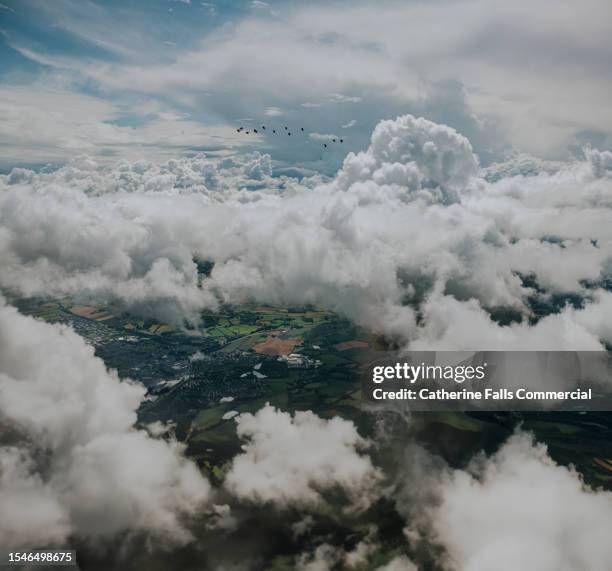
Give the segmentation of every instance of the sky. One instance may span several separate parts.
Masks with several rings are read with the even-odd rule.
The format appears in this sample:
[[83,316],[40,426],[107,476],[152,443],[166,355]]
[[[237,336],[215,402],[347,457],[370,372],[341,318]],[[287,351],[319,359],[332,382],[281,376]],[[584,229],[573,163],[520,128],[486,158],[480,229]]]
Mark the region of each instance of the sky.
[[[0,529],[0,548],[101,543],[119,559],[140,545],[165,549],[195,544],[209,569],[261,569],[270,545],[258,538],[247,558],[240,532],[263,521],[294,549],[288,564],[299,571],[328,571],[339,568],[414,571],[422,545],[435,547],[436,564],[453,571],[537,569],[545,571],[608,571],[612,554],[612,492],[588,488],[574,468],[556,464],[542,444],[520,429],[493,453],[455,469],[405,438],[409,425],[397,424],[400,447],[381,423],[375,443],[350,419],[265,407],[230,420],[243,446],[225,467],[223,482],[209,482],[166,425],[134,426],[146,389],[109,369],[74,329],[21,314],[10,302],[20,297],[63,298],[96,305],[113,303],[135,316],[148,317],[192,331],[201,325],[202,311],[247,302],[285,306],[314,305],[334,312],[406,350],[609,350],[612,346],[612,89],[610,0],[336,2],[56,1],[0,0],[0,418],[9,429],[0,440]],[[379,527],[380,499],[393,506],[404,530],[405,542],[386,553],[384,527]],[[347,542],[325,531],[331,516],[342,529],[359,531]],[[258,134],[237,132],[265,124]],[[210,262],[206,277],[198,269]]]
[[[144,158],[159,160],[202,152],[224,156],[255,149],[270,153],[276,166],[334,173],[349,150],[363,150],[377,121],[409,113],[449,125],[468,137],[484,165],[521,152],[549,159],[567,159],[580,154],[585,144],[604,149],[612,147],[612,111],[607,103],[612,84],[610,57],[612,44],[607,23],[612,9],[606,0],[586,0],[577,11],[573,1],[536,0],[527,6],[495,0],[350,2],[145,0],[124,2],[3,0],[0,7],[0,169],[6,173],[14,166],[62,165],[79,152],[109,160]],[[295,138],[238,134],[235,129],[263,124],[306,129]],[[345,143],[332,145],[323,153],[322,142],[341,137]]]

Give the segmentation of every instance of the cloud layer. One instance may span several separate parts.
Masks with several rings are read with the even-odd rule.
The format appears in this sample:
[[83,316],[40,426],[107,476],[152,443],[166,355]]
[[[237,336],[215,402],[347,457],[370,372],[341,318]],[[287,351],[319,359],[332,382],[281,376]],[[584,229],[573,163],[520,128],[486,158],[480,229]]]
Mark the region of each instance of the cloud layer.
[[[3,94],[9,103],[7,134],[15,148],[11,154],[19,161],[19,153],[67,156],[79,141],[102,156],[140,146],[140,153],[156,153],[170,149],[215,147],[215,140],[203,133],[203,124],[217,123],[219,140],[231,145],[229,127],[241,118],[265,117],[266,110],[280,110],[300,123],[311,125],[311,131],[328,132],[359,118],[350,136],[361,146],[378,120],[404,111],[431,116],[467,133],[481,154],[498,156],[510,147],[548,157],[567,158],[568,149],[587,141],[610,149],[612,125],[607,96],[611,90],[608,55],[612,48],[607,25],[611,10],[607,0],[586,0],[579,5],[548,0],[510,4],[501,0],[462,0],[455,2],[353,2],[275,3],[272,9],[248,9],[248,5],[194,2],[170,7],[168,13],[138,4],[118,8],[67,1],[44,8],[34,2],[22,1],[19,12],[29,17],[31,29],[18,25],[25,17],[6,13],[5,39],[11,54],[22,65],[36,66],[36,81],[26,83],[21,96],[14,91],[21,85],[8,84]],[[55,121],[45,118],[46,130],[16,128],[10,110],[25,107],[19,99],[43,98],[57,83],[70,90],[66,100],[96,93],[96,107],[119,101],[110,122],[103,112],[96,121],[84,120],[93,132],[89,140],[82,138],[83,121],[70,121],[70,104],[52,108],[63,115],[71,136]],[[296,154],[272,142],[277,157],[296,161]],[[189,121],[158,121],[158,117],[183,117],[187,112],[193,116]],[[18,81],[8,73],[7,83]],[[55,149],[44,144],[53,139]]]
[[[0,178],[0,287],[26,295],[81,294],[120,301],[132,310],[175,323],[197,320],[201,308],[215,308],[219,302],[239,302],[250,299],[273,303],[311,303],[339,311],[363,326],[419,348],[543,348],[594,349],[611,340],[609,327],[602,318],[612,301],[609,290],[612,267],[612,154],[589,149],[583,161],[538,167],[537,161],[522,163],[533,176],[515,174],[518,165],[480,170],[468,140],[449,127],[407,115],[377,125],[367,151],[349,154],[334,179],[274,177],[268,156],[257,153],[240,158],[219,160],[199,156],[158,165],[145,161],[102,166],[82,156],[56,171],[36,173],[20,168]],[[197,274],[197,263],[207,260],[215,264],[209,279]],[[510,315],[510,325],[502,326],[491,316]],[[564,305],[567,299],[581,300],[572,307]]]

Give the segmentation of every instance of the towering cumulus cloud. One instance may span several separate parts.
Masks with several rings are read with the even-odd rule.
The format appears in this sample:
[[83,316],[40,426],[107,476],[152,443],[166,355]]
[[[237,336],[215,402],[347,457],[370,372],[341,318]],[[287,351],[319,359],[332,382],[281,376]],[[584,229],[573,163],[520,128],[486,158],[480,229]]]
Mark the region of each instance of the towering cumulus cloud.
[[453,129],[444,125],[438,125],[425,119],[406,115],[393,121],[387,120],[379,123],[373,133],[370,147],[366,152],[350,153],[345,160],[337,179],[338,187],[346,190],[359,183],[371,184],[375,187],[393,186],[403,188],[406,192],[417,194],[435,201],[444,201],[449,202],[457,200],[457,194],[478,174],[478,161],[468,140]]
[[[595,349],[612,340],[611,332],[603,317],[611,302],[612,244],[612,173],[610,153],[588,149],[583,159],[566,163],[544,163],[524,158],[482,170],[468,140],[449,127],[407,115],[378,124],[366,151],[349,154],[333,179],[274,177],[268,156],[256,154],[217,161],[200,156],[169,161],[160,166],[144,161],[103,166],[82,157],[54,172],[36,173],[19,168],[0,179],[0,287],[26,295],[88,295],[118,301],[134,311],[175,323],[198,320],[200,309],[252,299],[270,303],[315,304],[340,312],[361,325],[415,347],[458,348],[544,348]],[[203,260],[215,263],[209,276],[198,271]]]
[[61,544],[76,531],[82,536],[111,537],[120,532],[131,531],[155,534],[167,542],[185,542],[191,538],[184,519],[193,515],[208,502],[210,487],[194,464],[184,458],[179,444],[151,438],[147,432],[135,429],[136,409],[144,393],[142,388],[128,382],[122,382],[93,355],[93,349],[71,330],[62,326],[52,326],[22,315],[0,301],[0,421],[5,428],[0,453],[0,543],[12,549],[36,545]]

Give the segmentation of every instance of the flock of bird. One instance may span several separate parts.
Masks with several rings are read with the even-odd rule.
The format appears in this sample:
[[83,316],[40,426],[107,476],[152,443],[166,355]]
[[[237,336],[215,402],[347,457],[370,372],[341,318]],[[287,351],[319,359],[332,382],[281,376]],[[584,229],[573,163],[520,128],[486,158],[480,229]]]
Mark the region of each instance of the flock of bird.
[[[238,133],[249,134],[252,132],[254,134],[259,134],[258,128],[247,128],[240,126],[237,130]],[[267,129],[265,125],[261,125],[261,132],[270,132],[273,134],[277,134],[277,128]],[[345,142],[343,138],[332,138],[331,140],[332,144],[337,142],[341,143]],[[284,126],[284,131],[289,137],[293,133],[289,130],[288,126]],[[306,130],[302,127],[300,127],[298,132],[303,132]],[[328,143],[323,143],[323,148],[328,148]],[[280,133],[284,133],[281,130]]]

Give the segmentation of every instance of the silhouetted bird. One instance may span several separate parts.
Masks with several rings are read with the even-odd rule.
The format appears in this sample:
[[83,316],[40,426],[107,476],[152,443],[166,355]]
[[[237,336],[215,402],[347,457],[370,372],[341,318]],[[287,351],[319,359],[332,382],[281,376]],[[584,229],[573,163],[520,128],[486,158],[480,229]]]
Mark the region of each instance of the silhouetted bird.
[[327,144],[324,143],[324,147],[327,148]]
[[258,133],[257,129],[254,129],[253,131],[254,133]]
[[283,127],[285,128],[283,129],[288,130],[288,127],[286,126]]
[[291,134],[291,132],[286,133],[288,134],[289,137]]
[[265,130],[266,130],[266,129],[265,125],[262,125],[262,129]]
[[335,144],[336,140],[337,139],[332,139],[332,143],[333,141]]
[[272,132],[273,132],[275,135],[276,131],[274,128]]
[[343,143],[343,139],[340,139],[340,143]]
[[304,129],[302,126],[301,129],[302,133],[304,130]]

